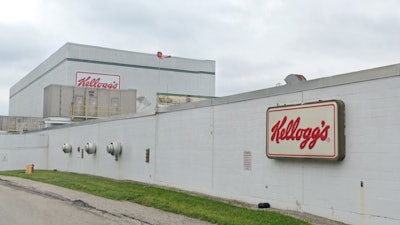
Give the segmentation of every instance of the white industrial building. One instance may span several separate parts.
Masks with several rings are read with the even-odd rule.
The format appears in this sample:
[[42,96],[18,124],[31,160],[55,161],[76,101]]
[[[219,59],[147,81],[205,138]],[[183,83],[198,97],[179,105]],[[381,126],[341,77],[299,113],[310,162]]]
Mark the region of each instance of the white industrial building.
[[[268,202],[272,207],[306,212],[350,224],[373,225],[400,224],[400,157],[398,132],[400,125],[397,119],[400,108],[400,64],[306,81],[302,79],[295,83],[224,97],[166,107],[125,115],[114,116],[14,135],[0,135],[0,170],[22,169],[28,164],[35,163],[35,168],[76,172],[118,179],[124,179],[168,186],[251,203]],[[207,73],[201,76],[215,76]],[[212,95],[205,92],[199,94],[204,95]],[[35,80],[30,85],[35,87]]]
[[118,89],[137,89],[137,96],[145,96],[154,109],[157,104],[157,93],[168,93],[178,95],[215,96],[215,61],[209,60],[199,60],[176,57],[166,57],[161,54],[148,54],[76,44],[67,43],[11,88],[10,95],[9,116],[43,117],[43,109],[44,89],[49,85],[59,85],[91,88]]

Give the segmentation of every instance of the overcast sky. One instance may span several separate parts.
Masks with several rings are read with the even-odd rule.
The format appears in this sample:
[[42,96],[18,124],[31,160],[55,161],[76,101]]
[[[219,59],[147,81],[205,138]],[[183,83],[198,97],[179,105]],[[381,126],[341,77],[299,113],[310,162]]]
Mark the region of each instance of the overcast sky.
[[400,0],[334,0],[329,1],[317,0],[204,0],[198,1],[184,0],[0,0],[0,115],[8,115],[9,88],[36,67],[64,44],[69,42],[155,54],[158,50],[168,55],[191,58],[216,60],[216,95],[222,96],[271,87],[284,82],[285,76],[292,73],[303,74],[308,80],[349,72],[400,63]]

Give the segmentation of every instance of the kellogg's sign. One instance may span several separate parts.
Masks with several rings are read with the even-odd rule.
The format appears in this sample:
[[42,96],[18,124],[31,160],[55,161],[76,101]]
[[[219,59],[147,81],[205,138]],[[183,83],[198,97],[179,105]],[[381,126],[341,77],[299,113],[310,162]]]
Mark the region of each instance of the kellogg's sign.
[[120,76],[118,75],[102,74],[83,72],[77,72],[76,75],[76,86],[79,87],[97,88],[114,89],[120,89]]
[[345,155],[344,145],[345,140],[344,129],[344,103],[338,100],[327,101],[297,105],[278,107],[272,107],[268,108],[267,113],[266,151],[269,158],[291,157],[292,158],[313,158],[337,160],[342,160]]

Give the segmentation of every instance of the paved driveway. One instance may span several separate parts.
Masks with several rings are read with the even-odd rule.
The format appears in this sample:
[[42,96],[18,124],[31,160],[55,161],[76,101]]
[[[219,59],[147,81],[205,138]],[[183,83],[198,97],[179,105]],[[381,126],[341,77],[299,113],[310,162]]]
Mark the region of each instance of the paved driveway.
[[129,225],[156,225],[160,224],[167,225],[209,225],[209,223],[189,218],[184,216],[166,212],[159,210],[124,201],[114,201],[75,191],[46,184],[13,177],[0,176],[0,225],[60,225]]

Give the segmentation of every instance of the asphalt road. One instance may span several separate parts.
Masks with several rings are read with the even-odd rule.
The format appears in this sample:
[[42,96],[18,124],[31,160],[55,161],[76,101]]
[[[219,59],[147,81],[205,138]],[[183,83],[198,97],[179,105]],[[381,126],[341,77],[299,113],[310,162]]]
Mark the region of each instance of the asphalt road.
[[210,225],[208,223],[183,216],[155,209],[124,201],[114,201],[75,191],[50,185],[32,181],[13,177],[0,176],[0,225],[94,225],[159,225]]
[[[51,185],[24,179],[14,177],[0,176],[0,225],[97,225],[211,225],[210,223],[171,213],[125,201],[115,201]],[[316,225],[344,225],[346,224],[305,213],[285,210],[269,209],[271,210],[296,217],[310,222]]]
[[54,225],[55,224],[65,225],[74,224],[99,224],[99,225],[114,224],[111,220],[95,214],[89,213],[87,211],[61,201],[19,190],[14,190],[13,188],[5,186],[0,186],[0,225],[9,225],[13,224],[17,225],[30,224]]

